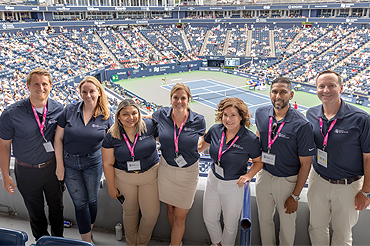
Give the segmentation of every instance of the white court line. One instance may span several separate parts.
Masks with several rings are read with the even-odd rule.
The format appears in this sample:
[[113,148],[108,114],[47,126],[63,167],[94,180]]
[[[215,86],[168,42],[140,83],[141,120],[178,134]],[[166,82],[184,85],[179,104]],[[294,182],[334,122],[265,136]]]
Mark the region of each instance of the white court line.
[[[270,99],[270,97],[266,95],[259,94],[256,92],[248,91],[250,90],[239,87],[233,86],[233,88],[236,88],[240,89],[245,90],[245,93],[249,94],[256,97],[265,99],[267,99],[265,98]],[[218,82],[216,83],[225,84],[223,85],[231,86],[231,85],[218,81],[214,80],[212,80]],[[211,80],[213,79],[209,79],[207,80]],[[232,89],[231,87],[230,89]]]
[[[265,105],[265,104],[271,104],[271,102],[265,102],[265,103],[261,103],[261,104],[255,104],[255,105],[253,105],[251,104],[252,106],[250,106],[250,107],[256,107],[257,106]],[[249,106],[248,106],[249,107]]]
[[169,81],[175,81],[182,80],[182,78],[177,78],[179,79],[172,79]]

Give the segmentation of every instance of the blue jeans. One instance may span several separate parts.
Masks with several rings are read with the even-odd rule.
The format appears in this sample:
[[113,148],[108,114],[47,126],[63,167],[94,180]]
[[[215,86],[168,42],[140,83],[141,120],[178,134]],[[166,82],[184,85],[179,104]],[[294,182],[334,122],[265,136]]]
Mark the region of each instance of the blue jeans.
[[71,155],[64,151],[65,182],[75,207],[75,214],[80,235],[91,231],[91,224],[94,224],[97,214],[97,200],[99,187],[103,169],[101,150],[99,150],[89,155],[79,156],[81,155]]

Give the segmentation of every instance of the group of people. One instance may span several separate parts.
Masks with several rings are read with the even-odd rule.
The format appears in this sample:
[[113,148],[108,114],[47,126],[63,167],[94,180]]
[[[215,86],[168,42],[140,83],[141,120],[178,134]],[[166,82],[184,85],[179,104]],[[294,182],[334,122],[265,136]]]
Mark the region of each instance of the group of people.
[[[272,219],[276,209],[280,219],[279,245],[294,245],[296,213],[301,192],[309,174],[308,201],[310,212],[309,232],[312,245],[330,245],[329,224],[331,219],[333,231],[331,245],[352,245],[352,228],[357,222],[360,210],[365,209],[370,203],[370,116],[363,111],[342,101],[340,97],[343,87],[340,75],[328,70],[320,73],[316,79],[317,93],[322,104],[307,110],[307,118],[289,104],[294,94],[291,83],[288,78],[278,77],[272,81],[270,91],[271,105],[259,107],[255,114],[256,134],[249,130],[251,115],[246,104],[240,98],[225,98],[219,102],[216,112],[216,123],[206,131],[206,123],[203,116],[189,109],[191,94],[189,87],[181,83],[174,85],[170,93],[170,107],[163,107],[146,117],[142,116],[138,105],[133,99],[125,99],[118,106],[113,119],[109,112],[107,98],[101,85],[96,78],[87,75],[78,86],[82,101],[64,107],[48,97],[52,87],[52,77],[45,69],[34,69],[27,77],[27,87],[30,93],[29,97],[14,103],[3,112],[0,121],[0,165],[4,189],[12,195],[18,187],[29,214],[32,233],[36,240],[45,235],[49,235],[47,228],[49,220],[52,235],[63,237],[63,192],[66,185],[73,202],[79,232],[83,241],[92,241],[92,231],[98,211],[97,199],[100,180],[104,171],[110,197],[122,202],[125,238],[128,245],[148,245],[160,211],[160,200],[167,205],[167,215],[171,230],[171,245],[182,245],[186,217],[192,206],[197,188],[199,174],[199,154],[208,148],[213,163],[207,179],[203,202],[203,217],[213,245],[234,245],[243,203],[243,185],[257,175],[256,194],[262,245],[276,245],[275,225]],[[15,174],[17,186],[9,174],[11,145],[15,159]],[[49,207],[49,217],[47,220],[44,209],[44,195]],[[161,157],[157,151],[157,139],[161,145]],[[223,229],[220,221],[221,213],[223,218]],[[252,161],[252,166],[248,169],[248,161]]]

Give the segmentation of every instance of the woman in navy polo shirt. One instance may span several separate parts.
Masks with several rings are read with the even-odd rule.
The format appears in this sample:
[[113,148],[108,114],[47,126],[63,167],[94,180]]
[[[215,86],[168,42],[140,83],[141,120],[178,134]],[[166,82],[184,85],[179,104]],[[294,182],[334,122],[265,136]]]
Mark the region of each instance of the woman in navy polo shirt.
[[159,166],[158,177],[159,199],[163,202],[167,204],[167,215],[172,230],[171,235],[171,246],[180,245],[184,233],[186,216],[193,203],[198,181],[199,171],[199,155],[197,151],[197,144],[200,136],[204,134],[206,127],[204,117],[190,110],[188,106],[191,95],[189,87],[181,83],[177,83],[172,89],[170,93],[170,98],[172,107],[164,107],[152,114],[152,118],[158,127],[159,137],[162,153]]
[[[158,134],[157,127],[151,119],[142,119],[138,105],[131,99],[125,99],[119,105],[115,115],[115,122],[103,141],[102,149],[104,172],[107,182],[109,194],[113,199],[117,199],[120,194],[124,196],[125,200],[122,205],[123,209],[123,221],[125,233],[125,238],[128,245],[147,245],[151,238],[152,231],[156,223],[160,208],[160,203],[158,197],[158,165],[159,159],[155,139]],[[139,222],[140,210],[142,215]]]
[[98,191],[103,168],[101,152],[101,145],[105,135],[113,123],[109,111],[107,98],[99,81],[94,77],[90,76],[86,76],[79,85],[79,89],[80,95],[83,101],[67,105],[59,117],[54,143],[57,166],[56,174],[59,180],[65,180],[66,185],[75,207],[75,213],[79,231],[82,240],[91,242],[91,231],[97,215],[97,203]]
[[[222,123],[213,125],[199,143],[197,151],[202,152],[210,146],[210,154],[213,162],[212,167],[212,171],[209,172],[203,202],[203,217],[213,245],[234,245],[243,204],[244,183],[251,180],[258,171],[262,169],[263,165],[261,161],[261,148],[259,140],[256,135],[246,128],[250,126],[250,115],[247,107],[241,99],[237,98],[226,98],[219,103],[216,116],[216,122]],[[253,159],[253,164],[249,171],[246,173],[249,158]],[[221,210],[223,214],[224,228],[222,232],[220,221]]]

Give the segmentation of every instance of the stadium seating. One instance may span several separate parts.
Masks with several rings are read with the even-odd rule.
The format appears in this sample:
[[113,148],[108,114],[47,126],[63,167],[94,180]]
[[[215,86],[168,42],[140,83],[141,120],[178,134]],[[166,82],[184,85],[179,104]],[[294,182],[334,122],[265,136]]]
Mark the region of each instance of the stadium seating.
[[95,244],[90,242],[83,241],[75,239],[65,238],[61,237],[49,236],[43,236],[37,240],[36,244],[33,245],[37,246],[41,245],[48,246],[46,245],[53,246],[58,246],[67,245],[72,246],[70,245],[83,246],[95,246]]
[[22,231],[4,228],[0,228],[0,245],[13,246],[11,245],[21,246],[25,246],[25,244],[28,240],[28,234]]

